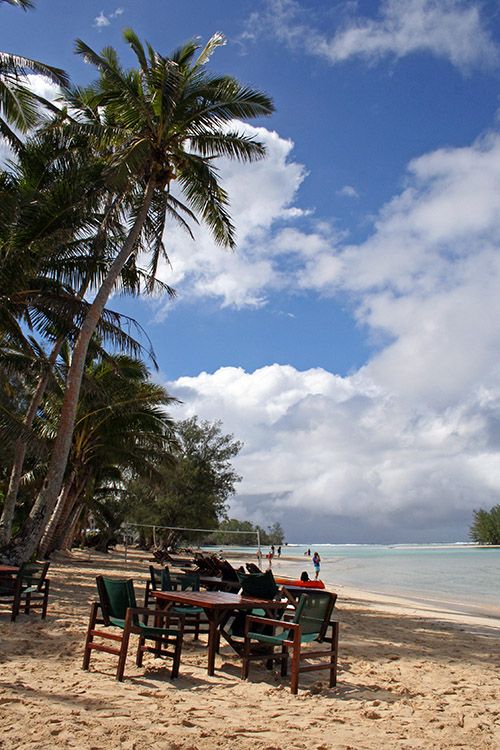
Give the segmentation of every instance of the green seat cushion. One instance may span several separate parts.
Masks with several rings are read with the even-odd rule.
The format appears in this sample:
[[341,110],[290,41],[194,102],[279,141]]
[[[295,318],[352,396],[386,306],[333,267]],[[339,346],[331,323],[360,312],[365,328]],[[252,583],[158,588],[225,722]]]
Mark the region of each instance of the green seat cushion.
[[194,615],[201,614],[205,611],[200,607],[196,606],[182,605],[173,606],[171,611],[177,614],[185,614]]
[[[269,644],[280,645],[285,640],[293,640],[293,638],[289,638],[289,630],[285,630],[280,633],[273,635],[269,635],[262,633],[249,632],[248,636],[250,639]],[[318,638],[319,633],[309,633],[305,634],[302,634],[300,639],[301,643],[308,643],[314,641]]]
[[115,626],[123,629],[125,626],[125,621],[124,619],[114,618],[110,617],[110,623]]
[[[176,637],[179,635],[179,631],[175,629],[171,629],[151,626],[149,626],[141,622],[138,623],[144,637],[154,639],[166,635]],[[110,623],[114,626],[124,629],[125,627],[125,620],[117,618],[110,618]]]

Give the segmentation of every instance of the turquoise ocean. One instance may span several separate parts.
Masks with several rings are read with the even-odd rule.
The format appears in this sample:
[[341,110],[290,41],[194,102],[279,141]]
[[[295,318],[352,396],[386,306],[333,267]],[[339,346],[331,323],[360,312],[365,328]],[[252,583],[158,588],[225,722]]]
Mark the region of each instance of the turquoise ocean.
[[[304,555],[308,548],[313,552],[318,551],[322,559],[321,577],[333,586],[337,584],[370,592],[401,597],[428,604],[443,610],[500,618],[500,548],[485,548],[462,544],[440,545],[381,545],[289,544],[282,547],[282,555],[303,556],[303,569],[313,572],[311,559]],[[279,573],[279,560],[274,560],[273,569]],[[249,551],[249,547],[237,549]],[[262,548],[264,554],[269,550]]]

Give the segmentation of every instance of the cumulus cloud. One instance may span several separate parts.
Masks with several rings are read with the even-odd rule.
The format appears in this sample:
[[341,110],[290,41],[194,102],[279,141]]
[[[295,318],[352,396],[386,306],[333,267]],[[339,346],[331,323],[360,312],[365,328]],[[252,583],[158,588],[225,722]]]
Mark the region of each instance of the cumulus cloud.
[[[312,25],[302,5],[295,0],[270,0],[265,17],[258,13],[252,14],[244,38],[251,38],[270,29],[278,39],[295,47],[299,47],[334,64],[359,56],[373,62],[387,56],[401,58],[411,54],[422,52],[445,58],[458,68],[465,70],[478,65],[496,64],[499,58],[498,49],[481,16],[479,3],[456,0],[384,0],[380,3],[378,16],[371,18],[348,15],[332,36],[327,36]],[[352,4],[346,6],[347,13]]]
[[405,188],[382,208],[366,241],[355,245],[323,223],[309,227],[280,226],[267,242],[272,261],[291,256],[296,265],[286,261],[283,284],[325,294],[349,293],[358,319],[385,342],[358,372],[343,378],[322,370],[300,371],[277,364],[249,373],[231,367],[170,383],[170,389],[185,402],[184,410],[209,419],[222,418],[225,426],[246,443],[237,468],[244,478],[235,506],[240,515],[264,521],[268,518],[282,520],[290,535],[300,538],[305,508],[325,541],[332,538],[332,529],[343,529],[344,540],[353,539],[365,527],[367,539],[397,540],[406,523],[407,539],[443,539],[464,536],[473,507],[494,505],[500,490],[500,471],[496,468],[500,434],[500,325],[500,134],[491,132],[467,147],[436,150],[409,163]]
[[[246,443],[236,467],[244,477],[231,513],[266,524],[275,519],[282,521],[290,538],[305,541],[304,533],[314,534],[317,541],[352,541],[360,538],[361,529],[372,528],[367,538],[397,541],[402,524],[413,528],[414,538],[439,538],[444,525],[459,527],[464,517],[470,514],[472,498],[481,497],[481,502],[493,504],[500,489],[500,473],[494,459],[499,434],[500,388],[483,389],[465,401],[439,413],[410,404],[386,391],[363,373],[343,378],[319,369],[302,372],[276,364],[248,373],[236,368],[222,368],[212,374],[202,373],[198,377],[182,378],[170,384],[171,390],[183,399],[185,414],[198,414],[209,419],[223,418],[224,427]],[[352,532],[339,539],[338,530],[341,523]]]

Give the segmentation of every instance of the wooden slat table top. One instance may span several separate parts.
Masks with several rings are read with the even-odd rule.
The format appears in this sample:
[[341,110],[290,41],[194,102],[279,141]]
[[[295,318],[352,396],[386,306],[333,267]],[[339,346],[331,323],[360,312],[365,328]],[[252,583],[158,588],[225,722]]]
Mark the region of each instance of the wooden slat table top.
[[18,572],[19,568],[14,566],[2,565],[0,565],[0,573],[13,573]]
[[179,604],[183,604],[191,606],[197,606],[207,609],[220,610],[236,608],[246,609],[268,607],[273,604],[268,600],[242,596],[234,593],[217,591],[180,591],[176,592],[162,591],[151,591],[151,595],[162,601],[172,601]]

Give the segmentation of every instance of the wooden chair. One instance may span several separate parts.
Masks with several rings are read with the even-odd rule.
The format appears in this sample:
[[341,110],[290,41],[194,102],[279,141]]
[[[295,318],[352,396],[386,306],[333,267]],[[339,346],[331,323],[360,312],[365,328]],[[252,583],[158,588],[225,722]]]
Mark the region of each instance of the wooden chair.
[[[168,566],[159,569],[150,564],[150,580],[146,583],[145,604],[147,608],[154,597],[151,592],[156,590],[169,591],[185,590],[199,591],[200,587],[199,573],[170,573]],[[203,619],[204,611],[201,607],[182,605],[174,605],[169,609],[169,613],[174,616],[181,615],[184,617],[184,634],[194,634],[194,640],[198,640],[200,633],[208,633],[209,630],[201,627],[207,623]]]
[[[328,669],[330,673],[329,686],[336,686],[339,624],[331,618],[337,595],[333,593],[322,591],[312,591],[301,596],[292,622],[250,615],[246,618],[245,629],[245,638],[242,661],[242,679],[248,679],[250,660],[281,661],[281,676],[287,676],[289,650],[292,650],[291,684],[291,694],[297,694],[300,672]],[[253,643],[266,644],[272,649],[267,654],[251,653]],[[303,645],[312,642],[326,643],[330,645],[325,649],[302,650]],[[322,663],[302,664],[302,660],[324,657],[328,660]],[[265,625],[272,626],[273,633],[257,632]],[[273,651],[275,647],[281,647],[281,652],[277,654]],[[279,629],[280,633],[275,632]]]
[[25,614],[29,614],[33,610],[41,610],[41,619],[46,619],[50,582],[46,577],[51,562],[42,563],[22,563],[16,575],[2,574],[0,581],[0,602],[10,605],[11,611],[11,621],[15,621],[22,607]]
[[[288,602],[283,601],[282,588],[277,585],[271,570],[268,570],[264,573],[255,574],[237,573],[241,586],[241,593],[243,596],[269,600],[274,620],[280,620],[284,616]],[[246,623],[249,617],[260,618],[264,619],[270,612],[259,607],[249,610],[237,610],[234,615],[221,630],[221,635],[237,653],[244,654]],[[252,651],[261,654],[272,653],[272,648],[258,644],[252,644]],[[260,628],[256,625],[254,629],[261,629],[265,633],[273,634],[273,628],[265,624]],[[267,668],[272,669],[272,661],[267,660]]]
[[[136,657],[136,665],[141,667],[144,651],[153,653],[158,657],[162,656],[173,658],[170,679],[178,678],[184,628],[184,616],[178,616],[176,626],[161,627],[157,624],[165,621],[166,615],[163,611],[137,607],[134,589],[133,580],[118,580],[97,576],[96,581],[100,601],[92,603],[84,651],[83,669],[88,670],[92,651],[97,650],[119,656],[116,679],[122,682],[127,656],[130,634],[139,634],[139,640]],[[93,640],[97,636],[107,641],[111,640],[120,645],[115,647]],[[110,632],[106,629],[111,627],[120,629],[123,633]],[[153,617],[155,626],[148,626],[148,617]],[[154,641],[154,646],[147,646],[145,641]],[[104,630],[95,628],[97,624],[104,626]],[[102,617],[98,619],[99,609]],[[143,622],[138,618],[143,615]],[[172,644],[173,650],[169,649]]]

